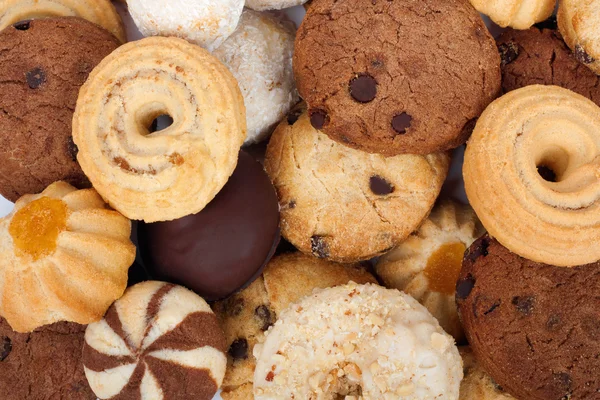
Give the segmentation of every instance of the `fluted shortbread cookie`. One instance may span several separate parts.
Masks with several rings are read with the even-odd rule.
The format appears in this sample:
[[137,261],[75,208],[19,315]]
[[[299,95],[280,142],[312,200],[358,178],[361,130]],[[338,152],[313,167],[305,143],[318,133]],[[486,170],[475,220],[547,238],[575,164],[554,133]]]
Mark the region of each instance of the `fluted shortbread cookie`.
[[490,17],[494,22],[502,27],[511,27],[517,29],[527,29],[536,23],[543,21],[552,15],[556,4],[556,0],[470,0],[472,5],[480,12]]
[[100,399],[123,400],[133,399],[148,400],[161,399],[210,400],[221,385],[225,371],[226,364],[224,336],[215,316],[206,302],[196,294],[180,286],[154,281],[148,281],[136,285],[128,289],[123,297],[112,305],[102,321],[87,326],[83,351],[83,362],[86,376],[91,388]]
[[562,0],[559,2],[558,19],[558,25],[561,33],[566,43],[573,51],[577,59],[598,74],[600,74],[600,0]]

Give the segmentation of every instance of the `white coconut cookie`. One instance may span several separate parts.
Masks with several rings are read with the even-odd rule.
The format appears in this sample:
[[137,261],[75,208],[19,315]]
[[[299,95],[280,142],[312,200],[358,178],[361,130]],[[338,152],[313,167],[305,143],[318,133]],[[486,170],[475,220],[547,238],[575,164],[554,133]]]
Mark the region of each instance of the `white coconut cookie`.
[[278,10],[304,4],[308,0],[246,0],[245,6],[251,9],[259,11],[268,10]]
[[455,298],[455,286],[462,264],[464,252],[484,231],[474,212],[470,207],[447,201],[435,207],[429,217],[418,230],[405,241],[393,250],[380,258],[376,266],[376,271],[387,287],[398,289],[408,293],[424,305],[438,320],[441,326],[460,342],[464,337],[456,309]]

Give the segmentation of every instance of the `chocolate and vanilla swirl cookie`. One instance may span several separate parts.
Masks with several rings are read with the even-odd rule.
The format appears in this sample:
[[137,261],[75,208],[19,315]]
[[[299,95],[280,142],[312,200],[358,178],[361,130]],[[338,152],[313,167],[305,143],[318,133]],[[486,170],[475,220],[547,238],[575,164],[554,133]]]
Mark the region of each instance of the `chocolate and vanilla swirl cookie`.
[[180,286],[154,281],[148,281],[129,288],[123,297],[112,305],[103,320],[89,325],[86,331],[83,352],[83,362],[86,376],[91,388],[100,399],[179,399],[210,400],[222,383],[226,367],[225,338],[215,316],[205,301],[194,293]]

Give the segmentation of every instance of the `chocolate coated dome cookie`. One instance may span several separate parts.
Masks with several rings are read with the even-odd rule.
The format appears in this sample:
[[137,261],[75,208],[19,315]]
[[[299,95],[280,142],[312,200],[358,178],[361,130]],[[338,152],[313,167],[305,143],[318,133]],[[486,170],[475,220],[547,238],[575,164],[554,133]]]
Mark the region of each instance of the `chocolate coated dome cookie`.
[[600,289],[600,262],[572,268],[555,267],[526,260],[511,252],[493,239],[486,235],[474,243],[466,254],[456,290],[457,301],[465,332],[478,362],[494,381],[517,399],[526,400],[598,399],[600,386],[598,371],[600,367],[600,317],[598,313],[600,301],[596,294]]
[[404,0],[391,2],[387,0],[323,0],[312,3],[297,34],[294,70],[300,95],[308,104],[313,127],[324,131],[333,139],[348,146],[369,152],[390,155],[405,153],[424,154],[447,150],[464,143],[470,134],[472,123],[500,91],[500,60],[493,40],[480,16],[466,0]]
[[69,17],[20,22],[0,32],[0,194],[13,202],[25,194],[39,193],[54,181],[63,180],[79,188],[86,187],[90,184],[76,161],[77,149],[73,143],[71,133],[73,113],[80,88],[93,68],[107,55],[119,46],[119,40],[110,33],[94,23],[78,18]]

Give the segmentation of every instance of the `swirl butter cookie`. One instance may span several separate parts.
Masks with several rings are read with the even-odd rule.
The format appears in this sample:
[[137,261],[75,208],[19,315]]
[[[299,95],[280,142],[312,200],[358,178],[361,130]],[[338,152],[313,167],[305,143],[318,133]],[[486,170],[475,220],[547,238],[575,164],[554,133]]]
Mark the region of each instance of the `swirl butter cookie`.
[[383,281],[387,287],[398,289],[412,296],[424,305],[439,321],[441,326],[459,342],[464,339],[462,328],[457,314],[455,300],[455,287],[462,264],[463,254],[473,241],[483,234],[483,230],[474,212],[470,207],[447,201],[436,206],[428,218],[415,233],[393,250],[380,258],[376,265],[376,273]]
[[588,67],[597,74],[600,74],[600,37],[598,33],[600,28],[600,1],[596,0],[560,0],[557,16],[559,29],[566,43],[573,51],[577,60]]
[[364,268],[357,264],[339,264],[320,259],[298,252],[280,255],[271,260],[261,277],[247,288],[226,300],[215,303],[213,308],[225,332],[228,348],[228,366],[222,389],[222,397],[226,400],[245,400],[253,398],[252,391],[253,376],[256,360],[253,355],[253,348],[263,335],[275,322],[281,312],[291,304],[312,293],[315,288],[325,288],[345,284],[351,281],[359,283],[376,283],[375,278]]
[[479,365],[469,346],[459,347],[459,352],[463,361],[463,367],[464,377],[461,383],[459,400],[516,400],[511,396],[502,390],[503,389],[491,379]]
[[[222,188],[235,168],[240,147],[246,136],[245,110],[241,93],[235,79],[225,66],[205,50],[181,39],[156,37],[144,39],[122,46],[101,62],[92,72],[80,92],[73,120],[73,139],[79,150],[77,158],[83,170],[99,193],[116,209],[130,218],[150,222],[175,219],[199,212]],[[154,120],[161,115],[169,115],[174,122],[165,129],[151,133],[149,128]]]
[[466,150],[463,170],[466,192],[471,205],[490,234],[510,250],[530,260],[558,266],[574,266],[594,262],[600,259],[600,108],[590,100],[569,90],[555,86],[534,85],[509,92],[489,106],[479,119]]
[[307,102],[312,124],[339,143],[368,152],[391,156],[401,154],[427,154],[448,150],[464,143],[470,134],[471,123],[500,92],[500,59],[494,42],[480,16],[466,0],[406,0],[402,1],[322,0],[312,3],[297,33],[294,61],[294,70],[300,96]]
[[545,20],[552,15],[556,4],[556,0],[470,0],[472,5],[480,12],[488,16],[497,24],[502,27],[511,27],[517,29],[527,29],[537,23]]
[[110,307],[103,320],[89,325],[86,330],[82,359],[86,376],[92,390],[100,399],[123,400],[133,399],[146,400],[162,399],[201,400],[211,400],[222,383],[226,364],[224,336],[215,316],[206,302],[199,296],[183,287],[155,281],[147,281],[128,288],[123,297]]
[[0,4],[0,31],[11,25],[19,22],[36,18],[59,17],[80,17],[101,26],[118,38],[121,43],[126,42],[126,36],[123,23],[119,15],[110,0],[3,0]]
[[323,258],[344,262],[351,262],[368,259],[381,254],[403,241],[419,226],[431,209],[439,193],[449,167],[449,156],[443,152],[426,156],[414,155],[401,155],[387,158],[381,155],[365,153],[339,144],[312,127],[308,113],[296,108],[277,128],[268,145],[265,161],[265,168],[277,190],[280,204],[282,235],[301,251]]

